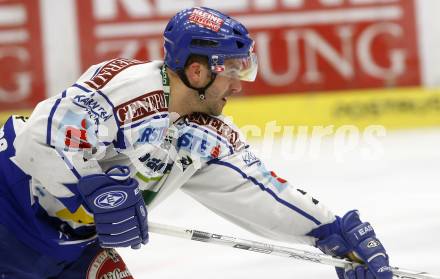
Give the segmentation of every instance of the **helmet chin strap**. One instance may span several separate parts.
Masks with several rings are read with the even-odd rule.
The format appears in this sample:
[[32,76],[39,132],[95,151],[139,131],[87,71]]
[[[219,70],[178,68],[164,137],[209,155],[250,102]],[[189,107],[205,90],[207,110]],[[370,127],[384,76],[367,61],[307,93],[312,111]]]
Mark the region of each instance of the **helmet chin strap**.
[[205,98],[205,95],[206,91],[212,84],[215,81],[217,74],[211,71],[211,79],[207,85],[203,87],[198,88],[191,85],[183,69],[179,69],[177,72],[177,73],[179,77],[186,86],[192,89],[197,91],[199,95],[199,98],[202,102]]

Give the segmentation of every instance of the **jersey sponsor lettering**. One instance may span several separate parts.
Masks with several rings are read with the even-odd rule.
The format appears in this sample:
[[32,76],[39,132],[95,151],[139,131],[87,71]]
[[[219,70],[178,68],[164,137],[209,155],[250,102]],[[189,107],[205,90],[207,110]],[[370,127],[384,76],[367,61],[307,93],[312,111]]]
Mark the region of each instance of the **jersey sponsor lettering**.
[[194,113],[187,117],[187,120],[210,129],[219,135],[223,137],[233,146],[235,151],[239,151],[247,145],[240,139],[240,134],[227,124],[221,120],[217,118],[210,116],[206,114],[198,113]]
[[177,145],[178,148],[183,148],[189,151],[193,152],[197,152],[198,154],[205,155],[210,155],[210,148],[208,151],[208,148],[212,145],[208,142],[207,138],[202,138],[194,134],[190,133],[184,133],[178,138]]
[[178,150],[183,149],[191,153],[194,158],[213,159],[220,158],[224,156],[232,153],[225,143],[220,141],[218,138],[214,138],[202,131],[193,129],[192,131],[186,132],[180,135],[177,141],[176,145]]
[[170,172],[173,166],[174,162],[164,162],[162,159],[153,157],[150,153],[148,153],[138,159],[144,166],[152,171],[152,172],[157,173],[166,174]]
[[374,234],[374,231],[371,225],[368,224],[368,226],[363,227],[358,230],[359,235],[362,236],[367,235],[365,234],[370,233],[373,232]]
[[98,90],[102,88],[112,79],[119,73],[123,70],[129,67],[136,65],[146,63],[141,61],[121,58],[112,60],[103,66],[93,78],[85,82],[87,85],[96,90]]
[[74,104],[84,109],[88,114],[90,118],[90,119],[94,120],[95,124],[99,124],[101,120],[103,121],[107,121],[108,119],[112,117],[112,113],[108,112],[104,107],[97,99],[95,95],[95,93],[84,95],[86,94],[80,94],[73,97],[73,104]]
[[158,143],[162,142],[165,138],[166,133],[168,129],[166,128],[168,127],[148,127],[144,129],[140,132],[139,140],[138,138],[137,142],[140,143]]
[[129,123],[134,122],[157,113],[161,113],[169,111],[166,102],[164,93],[161,90],[159,91],[150,92],[141,96],[131,100],[116,107],[116,115],[119,122],[123,125]]
[[224,21],[219,17],[209,12],[204,11],[196,8],[189,17],[188,20],[191,22],[199,25],[215,32],[218,32],[221,27],[222,26]]

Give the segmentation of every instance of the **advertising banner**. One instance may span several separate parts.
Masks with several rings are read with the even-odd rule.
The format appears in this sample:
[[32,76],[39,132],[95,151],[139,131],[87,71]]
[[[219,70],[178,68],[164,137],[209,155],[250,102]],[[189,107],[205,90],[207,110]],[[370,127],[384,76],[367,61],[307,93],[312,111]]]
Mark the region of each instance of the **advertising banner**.
[[96,0],[92,1],[77,1],[79,31],[81,40],[81,63],[83,70],[91,64],[115,57],[135,58],[145,60],[160,59],[162,55],[162,32],[169,18],[182,8],[198,5],[212,7],[228,13],[244,23],[249,29],[256,42],[256,49],[259,59],[259,76],[254,84],[245,84],[244,94],[251,95],[286,93],[292,94],[309,91],[328,91],[363,88],[417,86],[421,83],[417,33],[416,29],[415,4],[413,0],[350,0],[321,1],[281,0],[183,1],[164,0],[160,1],[136,0]]
[[8,0],[4,1],[0,1],[0,104],[0,110],[12,110],[32,107],[40,100],[46,97],[44,74],[42,44],[42,36],[40,20],[39,5],[38,1],[16,0]]

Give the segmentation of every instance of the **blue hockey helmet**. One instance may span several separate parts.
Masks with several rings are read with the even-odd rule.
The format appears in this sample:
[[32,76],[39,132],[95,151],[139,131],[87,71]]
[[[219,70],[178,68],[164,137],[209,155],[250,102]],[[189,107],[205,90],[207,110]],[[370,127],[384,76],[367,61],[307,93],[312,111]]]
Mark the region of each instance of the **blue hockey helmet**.
[[[204,7],[196,7],[194,8],[186,9],[176,14],[169,22],[164,31],[165,63],[169,68],[178,73],[180,77],[184,76],[183,71],[187,61],[190,55],[199,55],[207,57],[211,72],[214,76],[217,74],[230,74],[244,81],[254,81],[257,73],[257,61],[256,56],[253,52],[254,42],[250,37],[248,31],[241,23],[218,11]],[[225,66],[225,61],[229,59],[237,60],[236,67],[229,69]]]

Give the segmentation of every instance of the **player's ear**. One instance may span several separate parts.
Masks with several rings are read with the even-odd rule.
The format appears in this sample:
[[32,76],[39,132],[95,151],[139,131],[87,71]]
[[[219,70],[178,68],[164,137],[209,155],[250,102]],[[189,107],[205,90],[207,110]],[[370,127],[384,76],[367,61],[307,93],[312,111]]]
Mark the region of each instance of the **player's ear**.
[[208,71],[207,67],[203,63],[197,62],[193,62],[186,66],[186,74],[189,81],[194,87],[199,87],[203,86],[206,82],[207,77],[208,75]]

